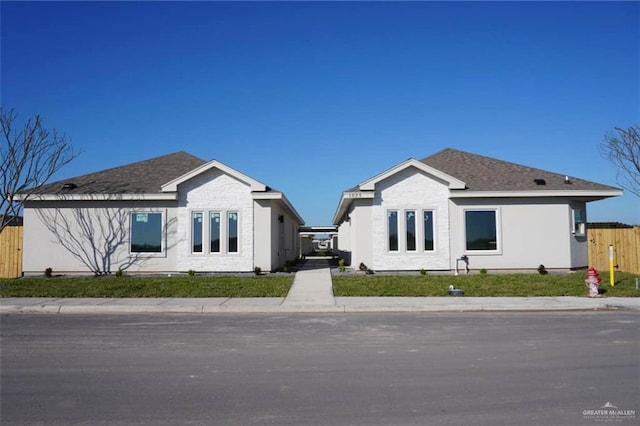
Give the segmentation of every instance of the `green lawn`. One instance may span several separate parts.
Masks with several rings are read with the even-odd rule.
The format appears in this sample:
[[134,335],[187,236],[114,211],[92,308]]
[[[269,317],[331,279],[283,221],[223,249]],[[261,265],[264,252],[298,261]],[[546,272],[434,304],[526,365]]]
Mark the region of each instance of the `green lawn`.
[[[585,273],[575,273],[562,275],[514,274],[507,275],[497,274],[453,276],[449,275],[337,275],[333,276],[333,290],[335,296],[448,296],[448,288],[451,284],[463,290],[466,296],[587,296],[587,289],[584,282]],[[612,287],[608,284],[608,277],[602,276],[603,280],[600,286],[600,292],[609,297],[640,297],[640,290],[635,290],[635,279],[639,275],[616,273],[616,286]]]
[[[114,277],[77,277],[23,278],[0,281],[0,297],[220,297],[285,297],[293,282],[294,274],[288,275],[240,276]],[[584,283],[585,273],[561,275],[545,275],[519,274],[507,275],[497,274],[458,276],[446,275],[333,275],[333,290],[335,296],[447,296],[449,284],[464,290],[466,296],[586,296],[587,289]],[[640,297],[640,290],[635,290],[635,279],[638,275],[616,273],[616,287],[609,287],[607,275],[600,287],[605,296],[630,297]]]
[[0,281],[0,297],[113,297],[117,298],[132,297],[285,297],[293,282],[294,274],[273,276],[188,276],[166,277],[72,277],[32,278],[22,278],[10,280]]

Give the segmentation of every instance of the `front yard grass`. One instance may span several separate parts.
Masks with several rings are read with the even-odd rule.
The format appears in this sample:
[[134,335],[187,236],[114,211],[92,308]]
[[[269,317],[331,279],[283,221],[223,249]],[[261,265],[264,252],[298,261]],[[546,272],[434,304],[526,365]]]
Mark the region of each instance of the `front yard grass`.
[[[465,296],[485,297],[496,296],[512,297],[517,296],[587,296],[587,289],[583,280],[587,277],[583,272],[559,275],[508,274],[480,274],[455,276],[447,275],[333,275],[333,291],[335,296],[396,296],[400,297],[439,296],[448,296],[449,285],[462,289]],[[611,287],[608,282],[608,274],[600,276],[603,280],[600,286],[601,296],[616,297],[640,297],[640,290],[635,290],[635,279],[638,275],[623,273],[615,273],[616,286]]]
[[7,280],[0,280],[0,297],[110,297],[117,298],[140,297],[285,297],[293,283],[294,275],[279,275],[275,276],[185,276],[163,277],[113,277],[63,277],[41,278],[32,277]]

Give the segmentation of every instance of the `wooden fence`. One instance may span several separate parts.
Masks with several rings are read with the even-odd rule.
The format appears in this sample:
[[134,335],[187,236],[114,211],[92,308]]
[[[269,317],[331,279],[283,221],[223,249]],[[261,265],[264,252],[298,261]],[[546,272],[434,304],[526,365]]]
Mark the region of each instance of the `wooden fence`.
[[8,226],[0,232],[0,278],[14,278],[22,276],[22,256],[23,234],[23,226]]
[[588,257],[589,265],[594,267],[599,271],[609,271],[609,245],[614,245],[614,265],[618,265],[618,271],[640,274],[640,226],[632,226],[617,224],[589,224],[587,229],[588,247]]

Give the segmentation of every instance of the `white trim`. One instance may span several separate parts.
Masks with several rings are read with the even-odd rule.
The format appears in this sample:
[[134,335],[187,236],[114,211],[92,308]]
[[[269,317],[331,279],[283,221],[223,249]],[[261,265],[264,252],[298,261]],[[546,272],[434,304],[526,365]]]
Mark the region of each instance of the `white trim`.
[[545,190],[523,191],[473,191],[467,190],[462,192],[454,191],[451,192],[450,198],[512,198],[516,197],[520,198],[543,197],[557,197],[602,198],[621,196],[624,192],[621,190]]
[[163,192],[177,192],[178,185],[187,181],[213,168],[216,168],[224,173],[233,177],[240,181],[249,185],[252,191],[266,191],[268,186],[216,160],[213,160],[169,182],[163,184],[161,188]]
[[[205,225],[205,211],[199,209],[189,210],[190,214],[190,254],[196,256],[205,255]],[[201,220],[200,224],[201,230],[201,251],[199,252],[194,251],[194,235],[195,237],[194,228],[194,214],[197,213],[201,214]]]
[[[465,206],[461,209],[462,215],[461,219],[462,225],[462,244],[463,254],[470,255],[503,255],[502,238],[502,214],[500,206]],[[471,250],[467,249],[467,235],[466,212],[469,211],[495,211],[496,239],[496,250]]]
[[[242,250],[241,249],[241,233],[240,212],[237,210],[226,210],[226,248],[225,253],[229,255],[240,255]],[[231,214],[236,214],[236,251],[230,251],[230,234]]]
[[[414,208],[408,208],[404,210],[404,248],[406,253],[417,253],[421,250],[418,249],[419,245],[418,228],[418,214],[419,210]],[[414,249],[409,249],[408,246],[408,221],[407,214],[411,212],[414,216],[414,228],[413,232],[414,240]]]
[[[143,257],[158,258],[166,257],[167,243],[167,213],[166,209],[142,208],[137,208],[129,211],[128,219],[129,223],[128,230],[129,228],[128,243],[128,252],[130,257]],[[134,214],[143,214],[141,213],[152,214],[161,214],[161,252],[136,252],[131,250],[133,233],[133,223],[132,218]]]
[[454,177],[429,166],[424,163],[412,158],[411,158],[365,181],[358,185],[361,191],[371,191],[375,190],[375,185],[379,182],[401,171],[410,167],[414,167],[424,172],[448,183],[449,189],[465,189],[466,185],[464,182]]
[[[435,208],[421,208],[421,226],[422,232],[420,246],[422,252],[426,254],[431,253],[437,252],[437,239],[436,224],[437,216]],[[430,250],[425,249],[426,229],[424,225],[424,216],[425,212],[431,212],[431,227],[433,243],[433,248]]]
[[304,225],[305,223],[304,219],[300,215],[283,193],[278,191],[270,191],[266,192],[256,192],[252,193],[253,200],[277,200],[281,201],[284,205],[293,215],[300,225]]
[[[386,242],[387,254],[396,253],[400,253],[401,244],[400,243],[401,240],[400,235],[400,215],[399,213],[403,210],[397,209],[385,209],[386,215]],[[396,239],[397,249],[395,250],[391,250],[390,229],[390,213],[395,211],[396,215],[396,235],[397,241]]]
[[25,201],[25,197],[27,202],[38,201],[133,201],[173,200],[177,200],[177,194],[173,193],[159,193],[157,194],[35,194],[27,196],[28,197],[21,196],[19,201]]
[[337,209],[334,215],[333,222],[334,225],[338,225],[343,222],[342,218],[346,213],[349,209],[350,204],[356,199],[375,199],[375,192],[371,191],[346,191],[343,192]]

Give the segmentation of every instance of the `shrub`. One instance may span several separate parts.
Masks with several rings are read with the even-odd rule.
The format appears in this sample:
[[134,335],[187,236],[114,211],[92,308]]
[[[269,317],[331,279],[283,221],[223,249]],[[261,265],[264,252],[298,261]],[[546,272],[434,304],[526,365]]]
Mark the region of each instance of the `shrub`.
[[189,270],[188,271],[188,275],[191,276],[195,276],[196,273],[195,270],[191,269]]
[[423,268],[421,269],[420,270],[420,275],[427,275],[427,271]]
[[256,267],[255,265],[254,270],[255,275],[261,275],[262,272],[261,267],[257,266]]
[[51,267],[49,267],[45,269],[44,273],[46,278],[51,278],[52,276],[53,271]]
[[115,276],[119,278],[125,276],[125,272],[121,269],[119,269],[115,272]]
[[548,274],[548,272],[544,266],[544,265],[541,264],[537,269],[540,275],[544,275]]
[[487,274],[487,270],[485,268],[481,268],[483,269],[480,269],[479,273],[485,275]]
[[345,264],[345,259],[341,258],[338,261],[339,271],[341,272],[345,272],[346,269]]

